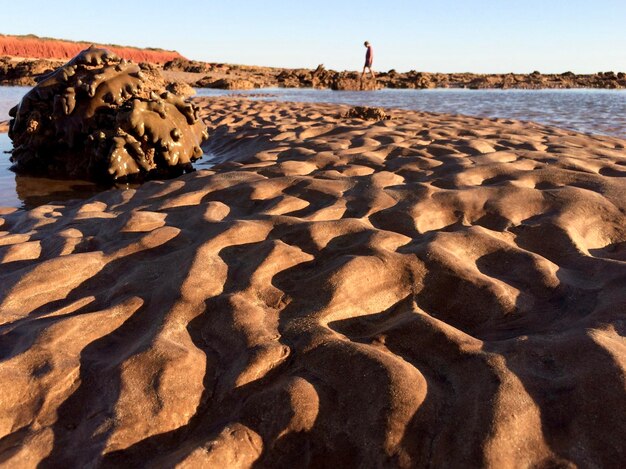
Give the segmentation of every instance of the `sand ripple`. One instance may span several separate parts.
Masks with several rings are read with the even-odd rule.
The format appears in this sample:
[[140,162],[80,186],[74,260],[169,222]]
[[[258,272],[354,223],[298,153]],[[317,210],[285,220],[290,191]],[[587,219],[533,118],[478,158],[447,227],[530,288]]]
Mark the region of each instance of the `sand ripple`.
[[107,192],[85,203],[49,206],[0,215],[0,462],[13,466],[170,466],[195,467],[304,466],[497,467],[544,466],[619,467],[626,458],[626,326],[626,152],[623,139],[587,136],[522,122],[396,111],[392,120],[375,122],[339,118],[345,108],[218,99],[201,101],[212,138],[207,149],[221,165],[167,182],[150,182],[137,191]]

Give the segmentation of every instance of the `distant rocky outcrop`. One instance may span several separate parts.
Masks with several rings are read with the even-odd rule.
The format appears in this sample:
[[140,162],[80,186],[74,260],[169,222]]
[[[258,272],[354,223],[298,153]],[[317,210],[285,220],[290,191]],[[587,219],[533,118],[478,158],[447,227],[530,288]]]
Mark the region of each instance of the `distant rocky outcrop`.
[[44,175],[99,180],[133,179],[151,175],[166,176],[179,174],[192,168],[190,163],[202,156],[201,143],[209,137],[195,106],[177,95],[166,91],[164,81],[152,67],[138,65],[121,59],[110,51],[92,47],[83,51],[66,64],[43,77],[35,87],[10,112],[9,134],[14,146],[11,158],[17,171]]
[[27,86],[34,86],[38,77],[48,73],[60,66],[64,62],[57,60],[42,59],[28,60],[21,60],[8,57],[0,57],[0,85]]
[[251,80],[236,78],[227,78],[215,79],[210,76],[206,76],[195,83],[195,86],[201,88],[208,88],[230,90],[245,90],[259,88],[262,86],[256,86]]
[[163,66],[163,70],[176,71],[180,71],[192,73],[206,73],[212,68],[210,64],[203,62],[197,61],[193,61],[182,58],[176,58],[167,62]]
[[362,79],[360,74],[356,72],[342,72],[333,76],[330,86],[331,89],[339,91],[370,91],[383,88],[384,86],[380,82],[375,80],[368,76]]
[[578,75],[568,72],[561,74],[543,74],[536,72],[529,74],[513,74],[433,73],[413,71],[402,73],[391,70],[387,72],[378,72],[374,81],[369,75],[362,79],[360,72],[352,71],[339,72],[325,69],[322,64],[315,69],[274,69],[263,67],[234,67],[212,72],[203,76],[194,83],[196,87],[240,89],[271,87],[302,88],[314,88],[338,90],[374,90],[383,88],[410,89],[453,88],[478,89],[561,89],[576,88],[621,89],[626,88],[626,75],[622,72],[601,72],[594,74]]

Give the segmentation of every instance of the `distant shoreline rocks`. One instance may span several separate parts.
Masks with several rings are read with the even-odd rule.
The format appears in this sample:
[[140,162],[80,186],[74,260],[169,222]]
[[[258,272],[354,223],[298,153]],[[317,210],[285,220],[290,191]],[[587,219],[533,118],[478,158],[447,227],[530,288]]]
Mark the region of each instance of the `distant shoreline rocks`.
[[[571,72],[556,74],[542,74],[536,71],[530,74],[512,74],[434,73],[412,71],[400,73],[393,70],[377,73],[376,82],[369,78],[361,80],[361,73],[354,71],[342,71],[326,70],[322,64],[315,69],[276,69],[265,67],[235,66],[221,65],[210,67],[208,73],[196,74],[200,77],[189,84],[197,88],[240,89],[248,89],[274,87],[293,88],[313,88],[346,91],[373,90],[386,88],[391,89],[426,89],[445,88],[468,89],[562,89],[584,88],[605,89],[626,89],[626,74],[622,72],[601,72],[594,74],[577,75]],[[180,70],[198,69],[196,64]],[[187,79],[191,80],[194,74],[187,72]]]
[[[322,63],[313,69],[295,69],[206,62],[186,59],[177,52],[151,48],[139,48],[107,44],[106,49],[125,59],[148,63],[157,68],[172,81],[183,82],[193,87],[238,90],[272,87],[299,88],[313,88],[356,91],[386,88],[401,89],[461,88],[470,89],[567,89],[571,88],[626,89],[626,74],[622,72],[607,71],[590,74],[576,74],[570,71],[554,74],[544,74],[537,71],[526,74],[515,73],[493,74],[459,73],[434,73],[418,71],[399,72],[395,70],[378,71],[375,83],[370,78],[362,81],[360,71],[338,71],[326,69]],[[0,34],[0,85],[14,85],[35,86],[36,77],[55,69],[89,45],[88,43],[38,37],[33,35],[13,36]]]

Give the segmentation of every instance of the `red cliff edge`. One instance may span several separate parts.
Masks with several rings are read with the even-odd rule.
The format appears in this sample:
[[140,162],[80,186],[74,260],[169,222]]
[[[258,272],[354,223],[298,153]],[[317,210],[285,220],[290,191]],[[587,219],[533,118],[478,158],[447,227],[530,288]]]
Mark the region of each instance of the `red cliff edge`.
[[[75,42],[55,39],[41,38],[32,35],[26,36],[20,36],[0,35],[0,56],[10,56],[30,58],[65,59],[69,59],[76,55],[82,50],[90,46],[89,42]],[[177,58],[184,58],[178,52],[158,49],[141,49],[133,47],[95,44],[110,50],[123,58],[137,62],[147,62],[161,64]]]

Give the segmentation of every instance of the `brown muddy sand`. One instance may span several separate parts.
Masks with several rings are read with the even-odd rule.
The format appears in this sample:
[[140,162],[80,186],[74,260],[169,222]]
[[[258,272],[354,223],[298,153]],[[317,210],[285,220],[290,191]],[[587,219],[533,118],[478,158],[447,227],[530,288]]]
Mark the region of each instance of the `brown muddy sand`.
[[198,100],[211,137],[205,148],[225,163],[169,181],[148,183],[136,190],[106,192],[86,202],[48,205],[24,213],[5,208],[0,219],[0,355],[0,459],[11,467],[127,466],[179,467],[620,467],[626,459],[626,288],[626,140],[589,136],[523,122],[393,111],[388,120],[370,121],[341,117],[348,108],[230,99]]

